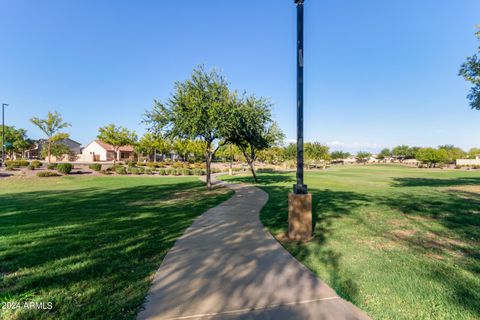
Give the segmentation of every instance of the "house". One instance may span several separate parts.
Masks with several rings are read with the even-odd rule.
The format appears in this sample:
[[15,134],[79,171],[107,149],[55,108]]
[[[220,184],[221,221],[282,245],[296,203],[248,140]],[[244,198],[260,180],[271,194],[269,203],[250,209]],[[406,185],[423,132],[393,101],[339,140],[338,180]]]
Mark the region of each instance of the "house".
[[[61,161],[75,161],[81,153],[81,145],[80,143],[69,138],[68,138],[55,142],[57,144],[62,144],[66,146],[70,151],[63,155],[55,157],[56,156],[52,156],[52,161],[56,162]],[[47,148],[48,143],[48,139],[40,139],[34,142],[34,147],[26,152],[27,159],[42,159],[42,152],[43,148]]]
[[137,161],[137,155],[135,154],[133,146],[124,146],[120,147],[116,155],[113,146],[104,142],[100,140],[95,140],[90,143],[82,150],[82,154],[80,158],[81,161],[89,162],[102,161],[112,161],[115,159],[119,161]]

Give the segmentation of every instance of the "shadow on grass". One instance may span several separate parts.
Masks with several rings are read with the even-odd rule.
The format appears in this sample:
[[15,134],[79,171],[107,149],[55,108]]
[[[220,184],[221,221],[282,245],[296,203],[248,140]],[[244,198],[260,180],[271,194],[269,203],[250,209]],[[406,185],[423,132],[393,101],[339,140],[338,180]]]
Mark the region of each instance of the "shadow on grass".
[[480,177],[469,177],[448,179],[424,178],[419,178],[404,177],[400,178],[393,178],[393,186],[396,187],[448,187],[452,186],[473,185],[480,185]]
[[[477,193],[455,190],[435,190],[428,187],[444,187],[480,184],[480,178],[435,179],[411,178],[396,178],[391,192],[367,195],[359,192],[341,191],[308,187],[313,195],[313,207],[315,226],[315,242],[320,245],[313,252],[307,244],[284,243],[286,248],[301,261],[307,261],[311,258],[317,259],[328,272],[331,286],[343,297],[357,304],[359,296],[359,289],[354,279],[349,276],[348,266],[342,265],[342,253],[331,250],[325,246],[335,231],[332,227],[335,220],[348,216],[352,216],[377,236],[409,248],[409,256],[439,255],[441,260],[453,255],[454,262],[444,263],[436,261],[432,262],[424,262],[429,271],[429,281],[434,281],[442,284],[450,294],[451,302],[480,317],[480,288],[471,275],[480,276],[480,197]],[[270,175],[260,175],[259,186],[269,194],[270,198],[268,203],[261,212],[261,219],[264,224],[274,234],[286,231],[288,223],[288,204],[287,195],[291,188],[286,182],[294,182],[293,175],[286,179],[289,175]],[[403,234],[385,234],[385,229],[376,225],[375,221],[371,221],[360,215],[356,209],[369,206],[379,208],[386,207],[391,209],[393,213],[400,212],[411,221],[410,227],[416,224],[428,232],[411,237]],[[446,229],[445,234],[437,234],[432,228],[432,221],[439,224]],[[424,187],[424,189],[404,189],[406,187]],[[447,234],[455,234],[455,239],[451,238]],[[249,181],[244,176],[241,181]]]
[[229,193],[223,189],[207,192],[202,182],[193,181],[154,185],[138,185],[115,189],[87,188],[76,190],[45,191],[16,193],[0,195],[0,273],[3,279],[0,283],[0,295],[11,294],[15,296],[33,289],[37,301],[53,301],[54,307],[51,311],[19,310],[17,316],[23,319],[60,318],[84,318],[133,319],[141,305],[150,285],[151,276],[175,241],[192,222],[195,217],[229,197]]
[[[366,196],[359,193],[316,189],[309,186],[309,190],[312,194],[312,206],[315,237],[312,241],[316,242],[321,245],[327,242],[332,232],[332,225],[334,220],[351,213],[354,208],[364,205],[369,200]],[[261,174],[257,185],[269,194],[269,201],[260,214],[261,221],[273,234],[286,233],[288,222],[288,193],[292,191],[295,178],[291,172],[284,173]],[[323,248],[319,251],[312,251],[312,247],[306,244],[286,242],[282,244],[298,259],[302,261],[307,260],[309,256],[313,256],[322,263],[329,274],[330,283],[339,295],[346,299],[355,303],[358,297],[358,287],[354,280],[348,273],[346,268],[341,263],[342,254],[333,250]],[[229,179],[234,181],[252,183],[251,177],[243,176]]]

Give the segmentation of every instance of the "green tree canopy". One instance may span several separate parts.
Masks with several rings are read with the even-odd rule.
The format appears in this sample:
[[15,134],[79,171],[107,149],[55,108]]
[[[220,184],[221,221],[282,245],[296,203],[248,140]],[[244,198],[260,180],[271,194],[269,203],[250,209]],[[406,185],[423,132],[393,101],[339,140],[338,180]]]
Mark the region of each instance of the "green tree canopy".
[[228,122],[230,118],[229,113],[235,105],[234,98],[228,87],[226,79],[216,70],[207,71],[201,66],[194,70],[191,78],[183,82],[176,82],[174,92],[170,98],[165,104],[156,100],[153,109],[145,113],[145,122],[151,131],[159,132],[172,139],[178,138],[183,139],[200,140],[204,142],[204,153],[206,161],[207,181],[207,188],[211,189],[211,162],[218,148],[223,142],[223,130],[229,126]]
[[472,159],[476,157],[478,155],[480,155],[480,148],[471,148],[468,152],[468,158],[472,158]]
[[380,153],[378,155],[378,159],[380,159],[391,158],[392,156],[393,155],[391,150],[387,148],[383,148],[385,149],[382,149]]
[[424,164],[426,164],[430,167],[434,167],[439,163],[443,163],[447,161],[448,161],[448,154],[446,150],[444,149],[424,148],[420,148],[416,154],[416,159]]
[[368,152],[360,151],[359,151],[356,156],[359,161],[365,164],[371,156],[372,154]]
[[271,110],[272,104],[268,99],[262,98],[257,98],[254,96],[250,96],[240,99],[236,99],[236,103],[230,114],[229,125],[224,126],[223,133],[226,142],[234,144],[241,150],[249,166],[255,182],[257,178],[254,165],[259,151],[264,150],[275,145],[277,145],[283,141],[284,136],[277,124],[272,120]]
[[135,146],[135,151],[140,154],[145,154],[149,156],[153,156],[153,159],[156,163],[156,156],[157,152],[163,153],[168,153],[171,149],[171,143],[160,135],[158,135],[153,132],[147,132],[138,141]]
[[338,150],[336,151],[332,151],[330,156],[333,160],[337,160],[349,158],[352,155],[348,152],[338,151]]
[[329,147],[318,142],[308,142],[304,144],[304,155],[306,163],[308,166],[313,165],[317,165],[320,163],[331,159],[330,156],[329,151]]
[[111,145],[114,149],[115,154],[114,159],[114,165],[115,165],[120,147],[128,145],[133,145],[137,142],[137,137],[136,133],[125,128],[120,126],[115,126],[113,123],[104,127],[99,128],[98,139],[106,143]]
[[[472,109],[480,110],[480,46],[479,46],[476,53],[471,56],[467,58],[466,62],[461,66],[459,73],[464,79],[472,84],[472,87],[467,97],[470,102],[470,105]],[[479,41],[480,39],[480,25],[478,25],[479,31],[476,32],[476,36]]]
[[458,159],[465,158],[467,154],[466,153],[465,151],[458,147],[456,147],[453,145],[444,145],[437,147],[440,149],[442,149],[446,151],[448,156],[447,162],[449,163],[453,163]]
[[25,129],[20,129],[22,128],[17,129],[13,126],[5,126],[5,150],[9,155],[10,158],[12,158],[14,153],[22,153],[28,149],[32,145],[32,141],[27,138],[27,134]]
[[60,130],[70,126],[70,124],[64,121],[59,113],[55,111],[54,113],[48,112],[47,117],[43,119],[36,117],[31,118],[30,121],[40,129],[46,135],[47,139],[47,151],[48,163],[51,163],[52,147],[54,143],[68,138],[70,134],[59,132]]

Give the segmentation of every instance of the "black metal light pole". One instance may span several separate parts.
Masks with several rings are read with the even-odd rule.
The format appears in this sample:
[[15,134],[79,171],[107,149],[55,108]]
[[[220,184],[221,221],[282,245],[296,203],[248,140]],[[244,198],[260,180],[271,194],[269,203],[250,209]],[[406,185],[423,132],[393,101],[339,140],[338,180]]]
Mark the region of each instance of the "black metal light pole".
[[304,0],[293,0],[297,6],[297,160],[296,183],[294,186],[294,194],[308,194],[307,185],[305,185],[303,180],[304,172],[303,164],[304,156],[303,126],[303,70],[304,64],[303,53],[303,32]]
[[4,166],[5,160],[5,133],[4,116],[4,107],[9,105],[4,103],[2,105],[2,166]]

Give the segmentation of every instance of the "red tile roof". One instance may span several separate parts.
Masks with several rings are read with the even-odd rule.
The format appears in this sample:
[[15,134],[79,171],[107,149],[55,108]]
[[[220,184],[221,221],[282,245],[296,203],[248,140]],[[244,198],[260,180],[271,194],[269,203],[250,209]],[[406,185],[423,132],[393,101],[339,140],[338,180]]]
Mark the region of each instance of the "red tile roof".
[[[100,140],[95,140],[95,142],[101,146],[101,147],[107,151],[112,151],[113,153],[114,149],[113,146],[104,142]],[[128,146],[123,146],[119,148],[119,151],[122,152],[133,152],[134,150],[133,146],[127,145]]]

